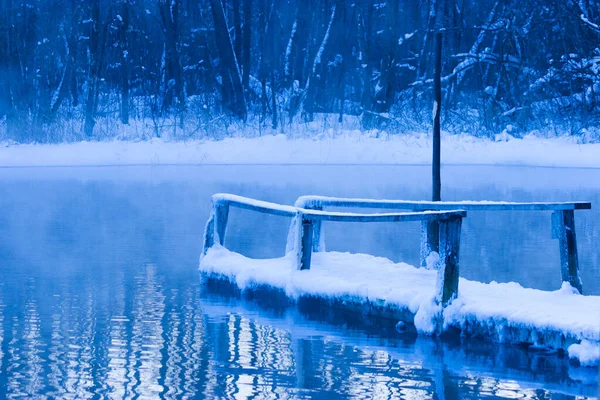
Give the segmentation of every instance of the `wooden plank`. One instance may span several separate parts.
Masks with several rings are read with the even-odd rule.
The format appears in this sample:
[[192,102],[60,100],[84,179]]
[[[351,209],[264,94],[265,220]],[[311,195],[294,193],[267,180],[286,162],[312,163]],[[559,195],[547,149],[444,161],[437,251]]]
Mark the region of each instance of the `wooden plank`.
[[448,220],[466,217],[466,212],[462,210],[442,211],[405,212],[397,213],[365,214],[307,210],[301,210],[305,218],[315,221],[350,222],[404,222],[428,220]]
[[300,253],[300,270],[309,270],[311,265],[311,261],[313,245],[313,222],[309,219],[302,218],[302,235]]
[[317,205],[325,207],[349,207],[364,208],[387,209],[401,209],[418,211],[431,210],[448,210],[457,209],[469,211],[539,211],[547,210],[551,211],[558,210],[586,210],[591,209],[591,202],[505,202],[483,201],[469,201],[447,202],[391,200],[351,199],[313,196],[304,196],[298,199],[297,204],[311,204],[313,207]]
[[290,211],[276,208],[272,208],[268,206],[234,202],[228,202],[230,206],[242,209],[246,209],[252,211],[273,215],[288,217],[292,217],[295,215],[295,211],[289,210]]
[[552,218],[553,224],[553,234],[558,237],[559,243],[560,260],[561,266],[561,276],[563,282],[569,282],[571,286],[575,288],[583,295],[582,284],[579,273],[577,246],[574,218],[574,210],[555,211]]
[[217,203],[222,204],[228,204],[233,207],[274,215],[289,217],[293,217],[296,215],[297,209],[291,206],[282,205],[275,203],[252,199],[246,197],[228,194],[216,194],[212,196],[213,204]]
[[436,301],[444,307],[450,303],[458,294],[459,272],[459,261],[460,239],[462,220],[461,218],[450,221],[443,221],[439,222],[440,245],[440,266],[438,272],[436,291]]

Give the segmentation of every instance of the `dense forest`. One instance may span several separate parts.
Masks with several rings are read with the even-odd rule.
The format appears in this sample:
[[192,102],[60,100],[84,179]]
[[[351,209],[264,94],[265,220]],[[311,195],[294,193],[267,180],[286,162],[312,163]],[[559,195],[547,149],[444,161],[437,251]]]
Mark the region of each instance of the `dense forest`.
[[443,127],[450,131],[485,136],[507,130],[516,136],[532,130],[581,135],[597,124],[600,114],[600,3],[593,0],[355,0],[0,0],[0,140],[23,142],[50,142],[112,138],[125,131],[138,138],[168,136],[173,138],[220,137],[237,132],[249,135],[288,130],[311,121],[352,121],[364,130],[375,129],[395,133],[428,129],[431,119],[435,33],[442,32]]

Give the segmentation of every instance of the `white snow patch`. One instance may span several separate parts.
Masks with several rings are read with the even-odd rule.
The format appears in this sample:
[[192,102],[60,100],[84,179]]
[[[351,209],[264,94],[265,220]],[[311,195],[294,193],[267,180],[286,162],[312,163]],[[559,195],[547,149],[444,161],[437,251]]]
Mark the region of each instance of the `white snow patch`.
[[419,332],[428,335],[433,335],[440,332],[441,327],[441,323],[443,319],[442,314],[442,307],[432,298],[421,304],[414,318],[414,325]]
[[[372,165],[383,164],[408,165],[420,164],[427,165],[431,163],[432,143],[430,136],[423,134],[396,135],[385,138],[376,138],[369,135],[355,135],[350,131],[345,134],[326,134],[322,140],[307,138],[292,139],[284,135],[265,136],[258,138],[228,138],[220,141],[208,140],[170,141],[156,139],[145,141],[80,142],[51,145],[0,143],[0,167],[51,166],[131,165],[193,165],[204,164],[213,165],[236,164],[303,164],[307,165],[350,164]],[[579,144],[575,138],[542,139],[530,136],[523,139],[503,137],[497,142],[465,135],[442,135],[442,164],[447,165],[511,165],[567,167],[600,167],[600,143]]]
[[595,366],[599,364],[600,358],[600,342],[594,342],[587,340],[582,340],[581,344],[574,344],[568,347],[568,353],[570,358],[578,360],[581,366]]
[[440,257],[438,253],[434,251],[435,252],[431,252],[425,259],[426,263],[426,268],[429,270],[437,270],[440,262]]

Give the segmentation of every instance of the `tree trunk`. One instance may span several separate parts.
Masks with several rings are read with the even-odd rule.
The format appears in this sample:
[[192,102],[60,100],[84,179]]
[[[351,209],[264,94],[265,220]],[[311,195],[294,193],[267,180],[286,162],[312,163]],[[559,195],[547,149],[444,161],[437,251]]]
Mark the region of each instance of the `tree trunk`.
[[79,95],[77,81],[76,58],[77,50],[78,28],[78,14],[79,14],[76,0],[71,0],[71,4],[72,14],[70,32],[68,39],[69,55],[69,59],[67,62],[71,62],[71,73],[68,77],[69,81],[69,89],[71,94],[73,107],[77,107],[79,104]]
[[0,53],[0,66],[1,70],[6,72],[0,75],[0,118],[5,116],[9,117],[12,112],[11,78],[10,73],[11,68],[10,63],[10,21],[11,0],[5,0],[1,2],[3,10],[7,10],[0,15],[1,20],[1,30],[0,35],[2,46]]
[[395,91],[395,73],[396,51],[398,39],[398,25],[397,21],[398,9],[398,0],[389,0],[387,3],[386,21],[387,20],[385,44],[382,62],[382,68],[379,89],[375,94],[375,110],[379,113],[384,113],[389,111],[394,99]]
[[273,130],[276,130],[278,126],[278,120],[277,105],[276,100],[275,79],[275,74],[274,69],[272,69],[271,78],[271,89],[272,111],[272,126]]
[[130,111],[129,107],[130,97],[129,93],[130,89],[129,76],[129,44],[128,40],[130,7],[129,0],[123,0],[122,15],[121,14],[122,21],[120,33],[121,55],[121,64],[122,72],[121,81],[122,85],[121,108],[120,116],[122,124],[129,124],[129,117]]
[[373,116],[372,111],[373,97],[371,84],[372,72],[372,65],[370,61],[370,52],[372,40],[372,24],[373,0],[366,0],[366,16],[364,7],[358,15],[359,56],[359,65],[362,84],[361,106],[362,110],[361,125],[364,129],[371,129],[373,126]]
[[252,10],[252,0],[244,0],[244,10],[243,14],[244,18],[243,33],[243,52],[242,67],[243,71],[242,80],[242,84],[247,93],[249,89],[250,64],[251,60],[250,56],[251,54]]
[[235,39],[234,42],[234,51],[238,62],[242,60],[242,27],[240,10],[241,6],[240,4],[240,0],[233,0],[233,6],[234,32]]
[[261,116],[260,121],[261,125],[266,119],[268,104],[268,97],[266,87],[267,73],[266,37],[267,23],[266,14],[266,0],[258,0],[259,4],[258,10],[259,18],[259,38],[260,62],[258,75],[261,85]]
[[221,73],[223,82],[224,98],[228,100],[226,106],[233,112],[236,117],[245,120],[246,116],[246,106],[240,73],[228,29],[221,0],[209,0],[214,20],[216,43],[221,59]]
[[92,25],[89,42],[89,68],[87,84],[87,96],[85,108],[85,116],[84,131],[85,135],[88,139],[92,137],[95,124],[96,110],[96,95],[100,70],[100,21],[100,7],[99,0],[93,0],[91,6],[91,13]]
[[165,34],[165,61],[163,79],[163,90],[164,96],[162,106],[162,111],[165,112],[176,103],[177,111],[181,114],[185,105],[185,101],[183,89],[182,71],[180,63],[180,57],[178,49],[179,33],[179,11],[181,0],[159,0],[160,12]]
[[316,79],[317,71],[321,64],[324,53],[328,43],[332,25],[336,15],[336,5],[333,5],[327,28],[320,46],[315,56],[311,72],[306,84],[305,89],[304,107],[307,113],[309,120],[313,120],[314,107],[315,87],[314,83],[311,84],[311,80]]

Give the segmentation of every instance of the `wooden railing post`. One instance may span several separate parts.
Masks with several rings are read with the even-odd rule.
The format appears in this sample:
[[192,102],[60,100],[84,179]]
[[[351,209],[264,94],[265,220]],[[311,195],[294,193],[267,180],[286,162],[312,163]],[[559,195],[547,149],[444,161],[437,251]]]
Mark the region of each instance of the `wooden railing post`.
[[[322,237],[322,221],[314,221],[312,225],[313,228],[312,251],[315,252],[325,251],[324,245],[324,241]],[[321,211],[323,210],[323,207],[319,205],[320,206],[314,206],[309,209]]]
[[299,270],[309,270],[311,265],[311,260],[313,248],[313,221],[302,217],[301,222],[302,227],[301,229],[302,237],[300,241],[300,261]]
[[439,255],[439,230],[440,232],[439,223],[437,220],[423,220],[421,223],[421,231],[420,254],[420,265],[423,269],[427,267],[427,257],[433,252],[437,252]]
[[214,226],[215,218],[215,206],[213,205],[210,215],[205,227],[204,237],[204,241],[202,255],[206,255],[207,251],[214,245],[214,236],[215,230]]
[[553,238],[558,238],[559,242],[559,246],[561,269],[562,282],[569,282],[572,287],[577,289],[583,295],[582,284],[579,273],[577,246],[574,218],[574,210],[563,210],[561,211],[555,211],[552,215],[552,226]]
[[225,202],[217,202],[214,206],[214,230],[216,238],[215,239],[218,244],[224,245],[225,241],[225,237],[226,229],[228,221],[229,208],[229,204]]
[[436,301],[444,307],[450,303],[458,294],[459,272],[459,261],[460,239],[462,218],[458,217],[449,220],[439,221],[440,266],[438,270],[436,290]]
[[224,202],[217,201],[213,203],[211,213],[205,228],[203,255],[216,243],[224,246],[224,242],[229,210],[229,204]]

